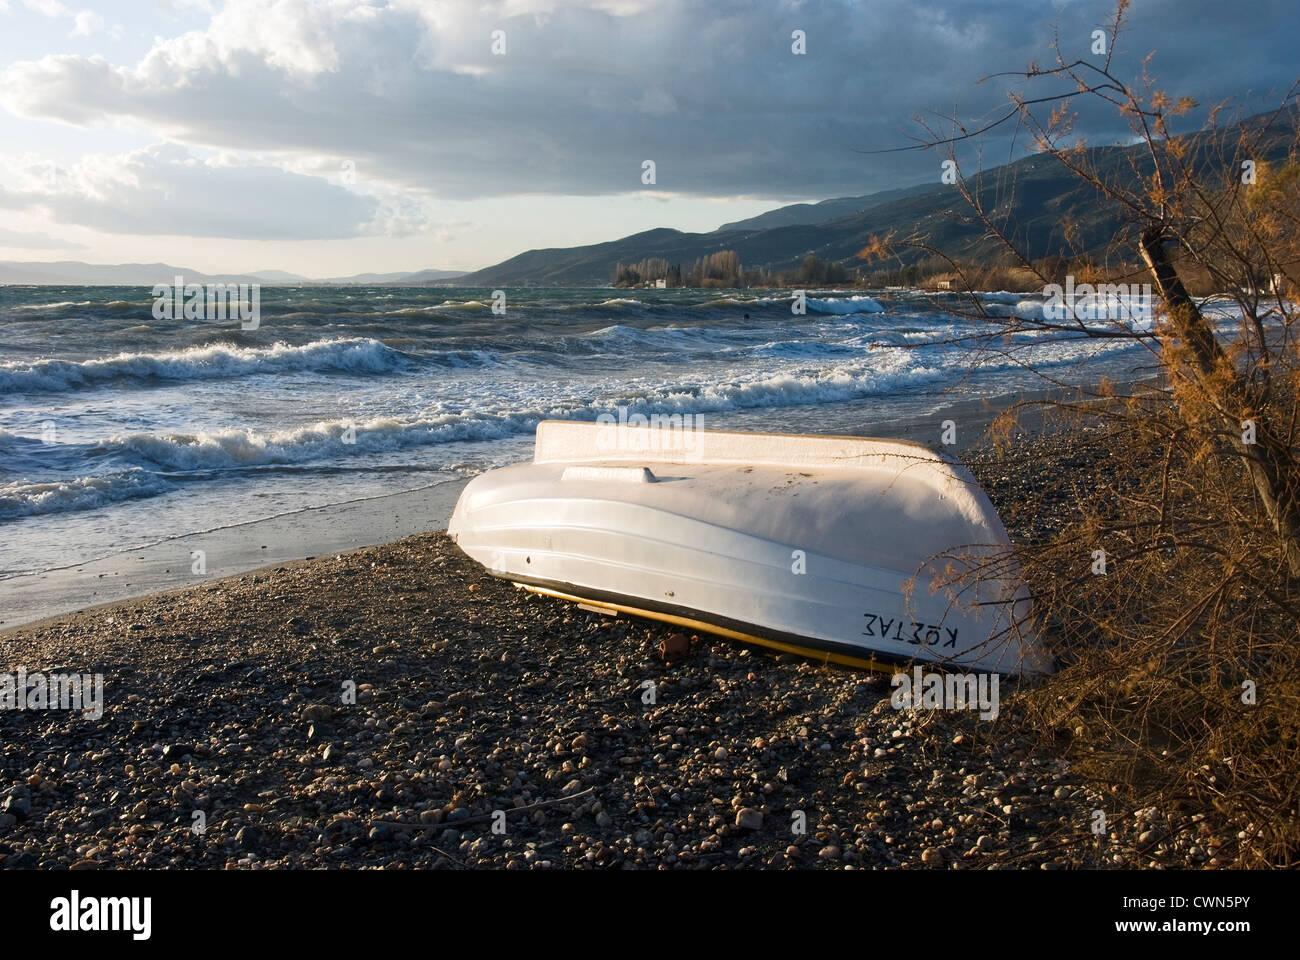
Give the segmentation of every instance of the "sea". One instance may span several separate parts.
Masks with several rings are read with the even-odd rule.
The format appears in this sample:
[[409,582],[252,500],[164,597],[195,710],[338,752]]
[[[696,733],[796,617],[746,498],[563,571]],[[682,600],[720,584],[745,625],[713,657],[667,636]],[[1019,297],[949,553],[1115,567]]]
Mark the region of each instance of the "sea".
[[[913,291],[792,291],[576,288],[486,289],[263,286],[257,329],[243,329],[237,320],[156,319],[150,288],[0,286],[0,579],[73,566],[171,538],[337,504],[429,488],[531,456],[534,427],[545,418],[592,420],[603,414],[691,414],[702,428],[863,435],[882,422],[933,415],[956,404],[1012,397],[1044,386],[1042,372],[1062,383],[1137,379],[1152,370],[1151,352],[1132,341],[1028,330],[976,344],[985,322],[962,316],[957,301]],[[1043,299],[1011,292],[979,295],[986,312],[999,316],[1041,313]]]

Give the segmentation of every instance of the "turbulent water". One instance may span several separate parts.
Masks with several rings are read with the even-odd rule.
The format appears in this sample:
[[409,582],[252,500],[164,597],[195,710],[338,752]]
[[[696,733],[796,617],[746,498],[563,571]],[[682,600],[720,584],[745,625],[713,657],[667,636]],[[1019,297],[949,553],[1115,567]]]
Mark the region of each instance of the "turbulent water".
[[[1017,354],[988,353],[972,374],[972,348],[957,341],[975,328],[916,294],[818,292],[796,316],[790,291],[507,289],[505,316],[493,314],[490,290],[445,288],[262,288],[260,327],[243,331],[235,321],[155,320],[148,288],[4,287],[0,298],[0,576],[82,561],[166,537],[332,503],[409,489],[529,456],[534,425],[548,417],[590,419],[607,412],[697,414],[706,428],[856,433],[874,422],[928,413],[956,400],[999,396],[1043,385],[1020,366],[1030,360],[1068,380],[1131,376],[1150,354],[1123,342],[1018,334],[1002,343]],[[1041,302],[1013,294],[988,294],[987,307],[1004,314],[1040,310]]]

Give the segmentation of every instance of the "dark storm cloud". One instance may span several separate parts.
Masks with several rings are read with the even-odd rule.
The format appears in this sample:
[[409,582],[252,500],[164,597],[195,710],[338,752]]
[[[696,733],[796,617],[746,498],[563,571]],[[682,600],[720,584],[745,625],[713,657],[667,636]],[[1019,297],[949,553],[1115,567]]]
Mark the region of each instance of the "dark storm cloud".
[[[219,11],[208,30],[160,41],[138,65],[66,56],[13,64],[4,72],[1,98],[13,112],[86,125],[122,117],[145,122],[170,139],[196,144],[346,158],[385,182],[455,199],[528,193],[603,194],[641,189],[642,161],[655,160],[659,190],[707,196],[825,197],[881,190],[938,175],[938,157],[919,153],[871,156],[856,152],[902,145],[918,132],[912,116],[954,111],[976,123],[1005,109],[1010,80],[976,83],[984,75],[1050,62],[1054,29],[1069,55],[1090,56],[1091,31],[1106,25],[1113,9],[1109,3],[980,2],[746,3],[657,2],[449,4],[241,3]],[[1273,105],[1297,77],[1293,42],[1300,19],[1294,0],[1266,0],[1228,7],[1216,0],[1138,0],[1118,45],[1115,68],[1124,79],[1136,78],[1147,53],[1161,89],[1208,104],[1233,99],[1252,113]],[[1116,118],[1091,111],[1081,117],[1082,132],[1093,142],[1115,142],[1127,131]],[[985,163],[1003,162],[1012,146],[1009,128],[985,138]],[[807,54],[793,55],[791,32],[806,31]],[[492,55],[492,30],[504,30],[506,53]]]

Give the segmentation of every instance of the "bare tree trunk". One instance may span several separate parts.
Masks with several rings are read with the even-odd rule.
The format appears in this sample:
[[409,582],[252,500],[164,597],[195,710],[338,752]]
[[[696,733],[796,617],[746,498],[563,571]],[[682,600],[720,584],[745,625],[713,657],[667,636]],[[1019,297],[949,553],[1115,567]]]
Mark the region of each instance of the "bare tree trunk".
[[[1296,464],[1287,445],[1282,443],[1263,414],[1256,416],[1255,444],[1244,443],[1241,425],[1225,413],[1224,418],[1233,447],[1243,458],[1252,481],[1275,531],[1284,543],[1290,575],[1300,578],[1300,513],[1293,484],[1296,478]],[[1228,362],[1209,323],[1203,317],[1166,253],[1164,229],[1154,225],[1143,232],[1140,244],[1141,254],[1166,305],[1169,318],[1179,339],[1190,349],[1199,379],[1203,382],[1222,370]],[[1247,389],[1235,371],[1229,380],[1225,407],[1247,409]]]

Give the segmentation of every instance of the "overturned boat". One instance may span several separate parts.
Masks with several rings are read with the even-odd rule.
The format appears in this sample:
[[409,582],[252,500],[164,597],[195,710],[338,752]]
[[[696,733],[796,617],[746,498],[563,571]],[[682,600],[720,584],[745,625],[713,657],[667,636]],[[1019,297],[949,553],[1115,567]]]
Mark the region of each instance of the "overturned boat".
[[920,660],[980,671],[1034,674],[1053,670],[1028,624],[1030,603],[997,512],[969,472],[954,460],[913,443],[851,437],[737,433],[620,423],[547,421],[538,425],[533,461],[490,471],[469,482],[460,497],[448,529],[462,550],[494,573],[523,587],[608,612],[635,614],[829,661],[877,670]]

